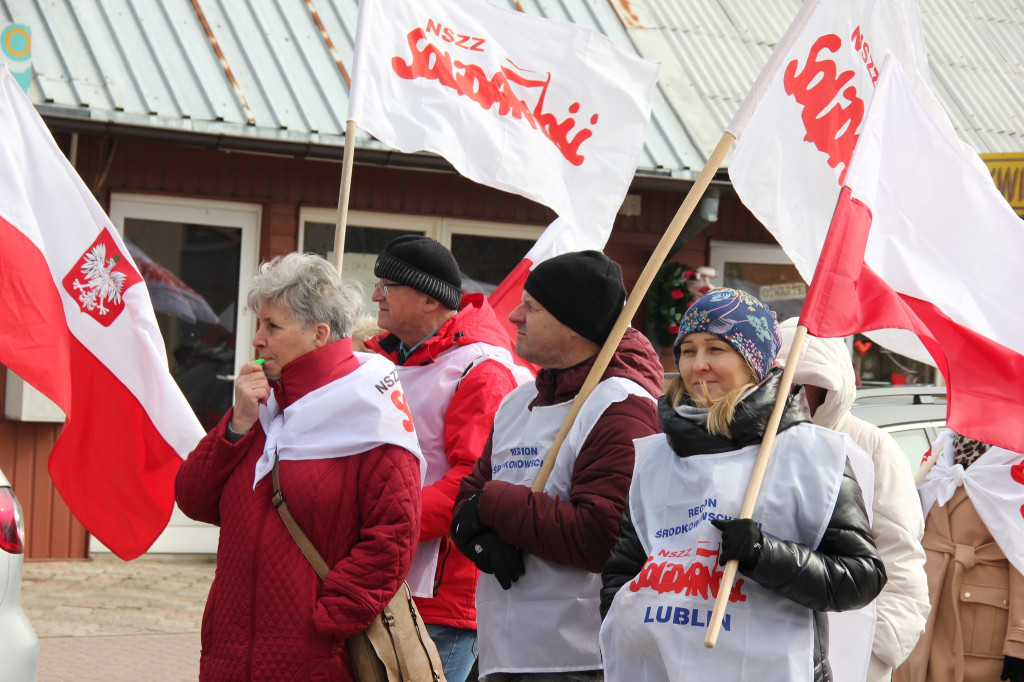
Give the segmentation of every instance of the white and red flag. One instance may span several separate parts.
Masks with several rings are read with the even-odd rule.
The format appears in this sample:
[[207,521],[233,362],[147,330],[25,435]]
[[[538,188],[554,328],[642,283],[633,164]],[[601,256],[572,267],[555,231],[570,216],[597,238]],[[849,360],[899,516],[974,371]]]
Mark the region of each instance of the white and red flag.
[[604,36],[588,28],[508,10],[485,0],[361,0],[348,119],[386,144],[405,152],[430,151],[442,155],[463,175],[479,183],[521,195],[552,208],[564,220],[587,229],[609,229],[634,176],[651,108],[658,66],[635,56]]
[[514,348],[516,337],[516,329],[508,320],[508,315],[521,301],[525,281],[533,267],[543,261],[558,255],[576,251],[593,250],[602,251],[609,238],[612,228],[611,224],[601,228],[592,225],[589,229],[578,229],[563,219],[559,218],[552,222],[541,235],[522,260],[488,297],[488,301],[499,319],[509,333]]
[[[777,47],[727,129],[737,138],[729,169],[731,181],[743,203],[773,235],[806,281],[810,282],[850,160],[862,129],[865,112],[874,95],[881,59],[890,51],[900,63],[933,118],[948,118],[931,91],[928,65],[917,0],[807,0]],[[919,342],[906,331],[871,335],[882,345],[920,360],[929,360]],[[983,167],[974,150],[969,150],[979,168]]]
[[986,172],[965,159],[947,120],[932,117],[895,61],[888,57],[836,205],[828,235],[799,319],[812,335],[826,337],[842,336],[866,330],[893,328],[908,330],[920,338],[944,376],[948,387],[948,427],[968,437],[1024,454],[1024,309],[1016,298],[1024,286],[1020,257],[1024,250],[1024,222],[1014,212]]
[[66,423],[49,457],[49,472],[64,501],[86,528],[117,555],[127,561],[145,552],[166,526],[174,502],[173,481],[180,463],[205,433],[168,371],[166,352],[146,287],[122,240],[97,202],[55,143],[40,116],[5,67],[0,67],[0,256],[0,319],[0,361],[56,403],[66,415]]

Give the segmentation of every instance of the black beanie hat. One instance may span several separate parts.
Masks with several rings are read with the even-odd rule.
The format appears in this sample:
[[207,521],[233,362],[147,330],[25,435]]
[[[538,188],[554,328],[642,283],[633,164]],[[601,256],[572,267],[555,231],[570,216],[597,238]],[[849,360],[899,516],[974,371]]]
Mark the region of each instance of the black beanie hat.
[[563,254],[541,262],[531,271],[523,288],[562,324],[587,339],[599,345],[603,345],[622,310],[626,297],[620,266],[599,251],[590,250]]
[[459,266],[450,250],[435,240],[421,235],[406,235],[392,240],[379,255],[374,267],[374,275],[379,278],[385,278],[410,287],[437,300],[448,309],[459,310],[461,298],[461,276]]

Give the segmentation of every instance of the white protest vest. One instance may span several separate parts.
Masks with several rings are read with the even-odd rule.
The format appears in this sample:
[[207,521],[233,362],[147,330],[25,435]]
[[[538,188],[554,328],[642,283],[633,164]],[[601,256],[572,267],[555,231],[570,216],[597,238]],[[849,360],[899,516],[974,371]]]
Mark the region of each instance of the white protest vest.
[[[834,682],[863,682],[867,677],[872,652],[877,614],[876,600],[859,609],[840,612],[828,612],[829,628],[829,659],[833,672]],[[846,451],[850,464],[860,486],[869,522],[873,524],[873,502],[875,482],[874,464],[870,455],[855,443],[851,443]]]
[[[425,365],[400,365],[397,369],[415,425],[420,447],[426,462],[426,473],[423,485],[430,485],[441,479],[450,468],[444,446],[444,427],[447,410],[462,378],[472,367],[486,360],[495,360],[509,368],[519,384],[530,378],[529,372],[515,364],[509,350],[483,343],[473,343],[462,346],[455,346],[441,353],[432,363]],[[407,581],[414,596],[432,598],[440,543],[440,538],[419,543]]]
[[[602,668],[598,640],[600,575],[579,568],[553,563],[525,553],[525,573],[508,591],[503,590],[492,575],[481,574],[477,590],[478,635],[480,640],[480,671],[483,676],[498,672],[555,672],[598,669]],[[496,415],[492,443],[492,479],[530,487],[574,401],[526,409],[537,394],[535,385],[522,386],[507,396]],[[576,456],[593,427],[609,406],[634,395],[654,400],[650,394],[636,383],[624,378],[609,378],[601,382],[585,402],[560,450],[543,492],[554,498],[569,499]]]
[[[629,501],[632,520],[648,559],[639,574],[618,591],[600,632],[607,682],[670,682],[753,679],[783,682],[810,682],[813,674],[814,612],[737,575],[715,649],[702,645],[723,571],[718,565],[721,534],[710,521],[738,517],[760,446],[752,445],[735,451],[680,458],[671,449],[665,436],[660,434],[636,441],[637,455]],[[769,534],[816,548],[824,535],[838,496],[850,439],[812,424],[800,424],[779,433],[752,518]]]
[[282,411],[272,391],[266,405],[260,407],[259,420],[266,437],[263,453],[256,464],[253,487],[273,469],[275,451],[280,460],[313,460],[357,455],[384,444],[393,444],[411,451],[420,461],[421,480],[426,471],[426,465],[417,440],[415,430],[394,365],[386,359],[375,355],[355,353],[361,365],[352,372],[304,395]]
[[1018,571],[1024,573],[1024,454],[994,446],[965,470],[962,465],[953,463],[954,448],[952,431],[946,431],[938,437],[932,445],[933,456],[938,458],[935,464],[918,484],[926,519],[934,504],[944,506],[954,494],[957,487],[963,486],[977,513],[1008,560]]

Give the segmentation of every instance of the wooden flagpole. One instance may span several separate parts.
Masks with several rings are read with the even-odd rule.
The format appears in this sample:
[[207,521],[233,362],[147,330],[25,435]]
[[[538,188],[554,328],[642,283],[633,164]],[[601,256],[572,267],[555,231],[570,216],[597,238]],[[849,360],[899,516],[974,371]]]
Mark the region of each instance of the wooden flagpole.
[[915,484],[919,484],[935,464],[939,457],[939,453],[932,452],[930,458],[920,465],[918,470],[915,474],[914,479]]
[[[739,518],[751,518],[771,455],[775,439],[793,382],[793,377],[797,368],[807,332],[807,326],[798,325],[788,357],[793,360],[786,363],[780,382],[774,406],[769,418],[740,513]],[[738,568],[738,560],[730,560],[726,564],[720,584],[704,642],[706,648],[713,648],[717,640]]]
[[625,332],[659,269],[668,256],[670,249],[688,221],[735,140],[731,133],[725,132],[669,225],[640,276],[593,365],[554,441],[532,486],[533,493],[542,491],[553,467],[559,450],[583,404],[600,381]]
[[340,183],[334,244],[334,262],[337,270],[341,275],[346,233],[349,198],[355,147],[354,139],[357,126],[355,120],[347,120],[346,127],[342,174]]

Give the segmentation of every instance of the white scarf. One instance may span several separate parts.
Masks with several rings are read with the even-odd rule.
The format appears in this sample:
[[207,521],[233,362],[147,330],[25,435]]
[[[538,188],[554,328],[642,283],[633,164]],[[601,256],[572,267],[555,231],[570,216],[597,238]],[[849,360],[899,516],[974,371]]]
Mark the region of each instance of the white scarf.
[[426,470],[425,460],[420,450],[406,400],[394,364],[379,355],[355,353],[361,365],[356,370],[307,394],[281,411],[273,393],[260,411],[259,419],[266,436],[266,444],[255,468],[254,486],[273,469],[275,455],[282,460],[311,460],[357,455],[384,444],[391,444],[404,448],[414,454],[420,462],[421,482]]
[[960,464],[953,464],[953,431],[945,431],[932,445],[932,456],[937,458],[936,463],[918,485],[926,518],[933,505],[944,506],[952,497],[958,487],[963,487],[980,517],[1012,565],[1019,571],[1024,572],[1024,454],[994,446],[965,470]]

